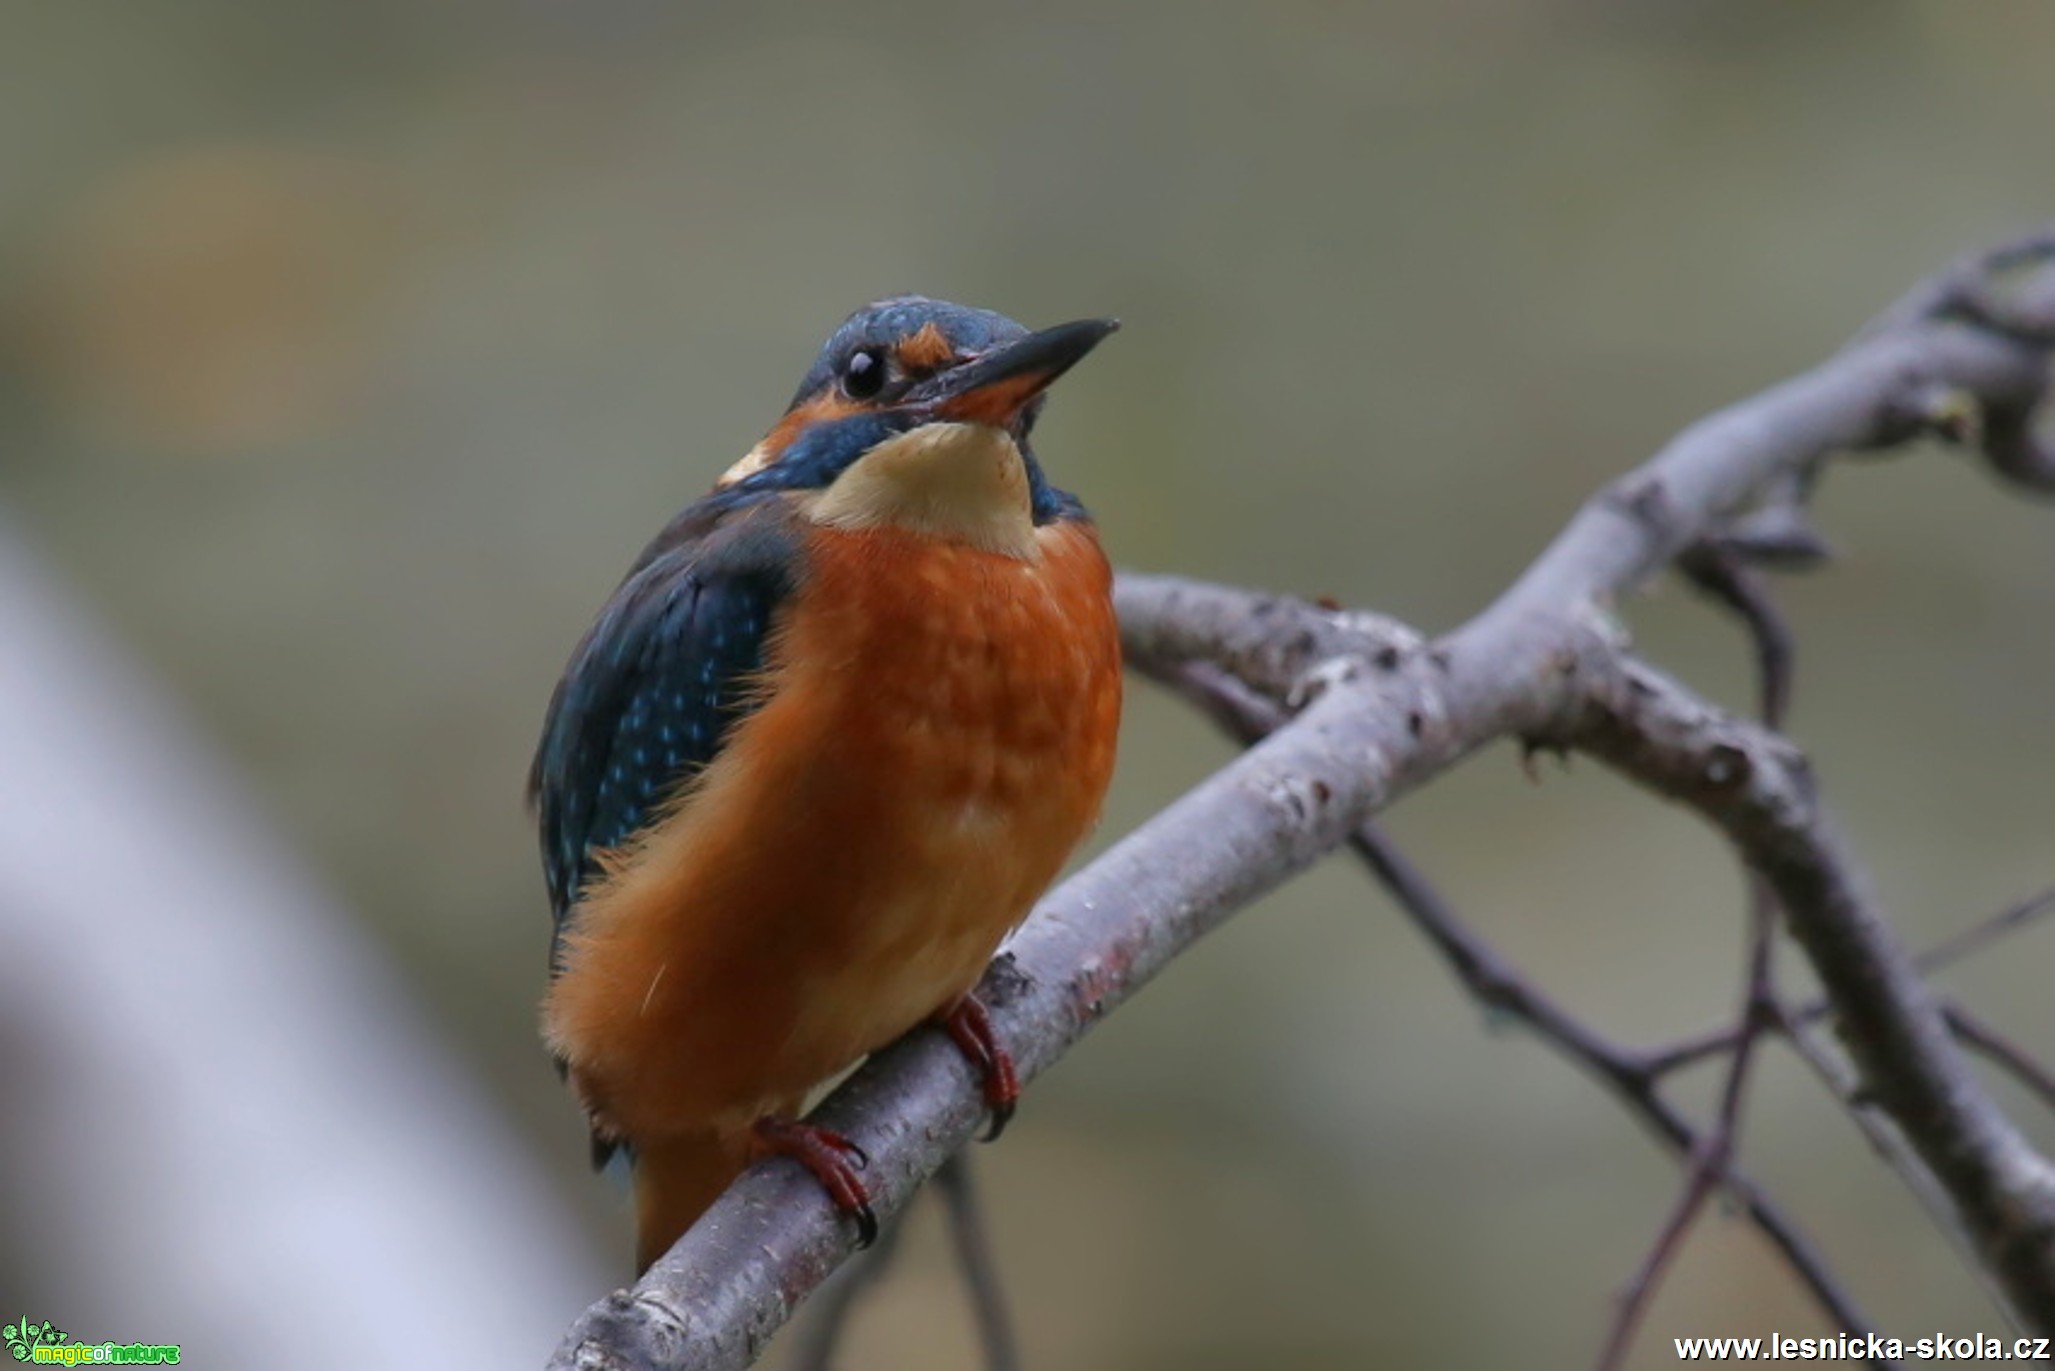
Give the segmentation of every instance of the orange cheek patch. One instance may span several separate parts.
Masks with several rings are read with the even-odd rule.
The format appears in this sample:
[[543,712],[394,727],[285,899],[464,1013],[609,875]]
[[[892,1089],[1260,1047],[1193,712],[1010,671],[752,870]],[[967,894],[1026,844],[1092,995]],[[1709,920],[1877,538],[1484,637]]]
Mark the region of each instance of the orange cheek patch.
[[897,345],[897,355],[903,370],[915,376],[936,371],[955,359],[954,350],[935,323],[929,322],[918,331]]

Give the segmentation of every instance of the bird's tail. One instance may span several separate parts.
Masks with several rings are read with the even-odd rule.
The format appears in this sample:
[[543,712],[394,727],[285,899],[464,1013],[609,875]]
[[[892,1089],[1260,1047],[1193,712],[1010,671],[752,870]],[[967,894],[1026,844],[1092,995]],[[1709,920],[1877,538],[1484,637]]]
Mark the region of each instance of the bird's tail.
[[747,1160],[746,1147],[710,1131],[676,1136],[636,1146],[633,1165],[637,1223],[637,1274],[646,1271],[697,1219],[741,1172]]

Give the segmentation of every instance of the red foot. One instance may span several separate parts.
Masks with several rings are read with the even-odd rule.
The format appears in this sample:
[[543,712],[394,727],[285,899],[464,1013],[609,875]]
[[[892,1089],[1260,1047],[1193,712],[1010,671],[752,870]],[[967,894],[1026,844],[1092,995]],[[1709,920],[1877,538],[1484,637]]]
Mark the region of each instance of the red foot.
[[862,1148],[837,1132],[798,1121],[767,1116],[756,1121],[752,1131],[752,1153],[757,1156],[784,1156],[799,1162],[818,1180],[838,1209],[856,1219],[860,1247],[869,1248],[879,1235],[879,1225],[867,1189],[855,1172],[868,1166],[869,1158]]
[[991,1124],[984,1140],[989,1142],[998,1138],[1013,1115],[1020,1095],[1018,1074],[1012,1057],[998,1041],[987,1008],[972,994],[966,994],[941,1016],[940,1022],[960,1050],[982,1077],[984,1099],[991,1113]]

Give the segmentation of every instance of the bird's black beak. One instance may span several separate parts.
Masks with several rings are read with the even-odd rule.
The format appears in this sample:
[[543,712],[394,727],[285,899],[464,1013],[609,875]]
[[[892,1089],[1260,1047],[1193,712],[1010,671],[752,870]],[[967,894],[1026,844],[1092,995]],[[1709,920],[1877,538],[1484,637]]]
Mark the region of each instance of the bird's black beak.
[[1011,428],[1036,397],[1120,326],[1117,319],[1077,320],[1039,331],[920,381],[902,398],[905,405],[926,410],[936,420],[976,423]]

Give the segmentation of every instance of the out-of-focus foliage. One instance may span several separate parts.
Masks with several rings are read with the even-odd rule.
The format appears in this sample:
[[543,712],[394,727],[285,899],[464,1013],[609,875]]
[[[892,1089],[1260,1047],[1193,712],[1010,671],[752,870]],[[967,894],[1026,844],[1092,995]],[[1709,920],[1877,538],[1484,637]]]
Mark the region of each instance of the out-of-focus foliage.
[[[0,43],[0,496],[223,743],[288,833],[370,920],[625,1265],[624,1216],[582,1166],[582,1131],[533,1038],[548,926],[519,783],[555,670],[634,550],[768,426],[825,331],[863,299],[909,288],[991,306],[1034,324],[1115,312],[1129,327],[1057,390],[1039,445],[1126,564],[1341,597],[1443,629],[1485,603],[1590,489],[1699,413],[1809,363],[1941,258],[2049,212],[2055,11],[2040,3],[1404,0],[1374,5],[674,6],[648,2],[13,4]],[[1518,1035],[1493,1032],[1362,879],[1340,865],[1304,880],[1202,949],[1034,1092],[1005,1145],[981,1157],[1032,1365],[1067,1368],[1551,1364],[1580,1361],[1669,1199],[1674,1169],[1590,1088]],[[2055,744],[2055,514],[2014,501],[1959,459],[1933,453],[1833,480],[1822,516],[1847,561],[1787,595],[1803,642],[1796,724],[1907,935],[1924,943],[2055,876],[2046,775]],[[1537,789],[1496,754],[1401,808],[1392,826],[1506,950],[1612,1031],[1651,1036],[1697,1028],[1730,1007],[1739,957],[1739,885],[1707,833],[1597,773],[1550,774]],[[1889,1332],[1995,1330],[1995,1317],[1909,1200],[1795,1067],[1767,1070],[1743,1157],[1790,1200]],[[1706,1224],[1651,1319],[1650,1366],[1674,1333],[1814,1331],[1819,1322],[1745,1229]],[[937,1243],[926,1242],[858,1326],[865,1365],[960,1366],[969,1335]],[[1224,755],[1194,720],[1138,691],[1107,831],[1128,827]],[[2030,1047],[2055,1043],[2054,945],[2040,935],[1947,977]],[[1652,654],[1739,704],[1747,689],[1735,632],[1670,591],[1631,612]]]

